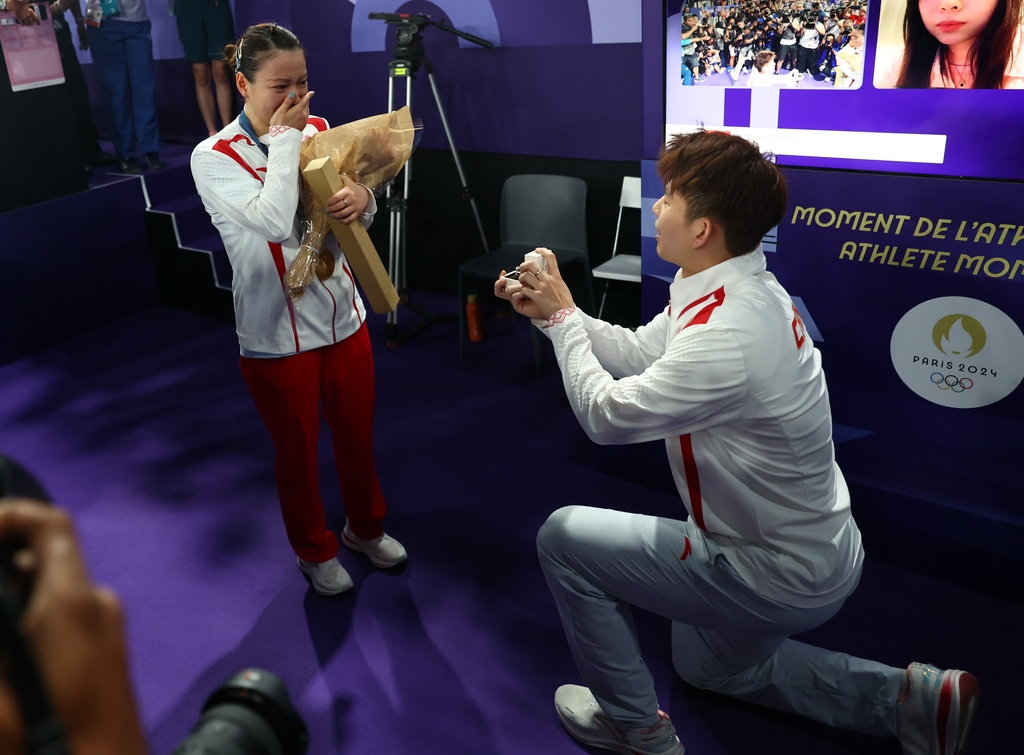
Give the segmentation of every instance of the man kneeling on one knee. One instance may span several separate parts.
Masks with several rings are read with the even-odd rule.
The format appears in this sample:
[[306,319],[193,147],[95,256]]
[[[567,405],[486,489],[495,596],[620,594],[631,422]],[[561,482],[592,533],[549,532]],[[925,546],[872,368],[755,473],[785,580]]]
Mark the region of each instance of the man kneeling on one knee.
[[557,510],[539,531],[537,551],[585,686],[565,685],[554,694],[557,713],[568,732],[583,743],[624,753],[677,755],[684,750],[668,715],[659,709],[652,678],[641,657],[629,606],[635,605],[672,620],[673,666],[688,683],[849,729],[899,738],[906,755],[953,755],[963,750],[979,694],[978,681],[969,673],[914,663],[904,670],[789,640],[831,619],[859,583],[864,553],[844,477],[835,462],[828,395],[820,358],[788,293],[768,271],[759,240],[784,217],[788,193],[782,171],[752,143],[737,136],[704,131],[672,138],[657,166],[666,192],[654,206],[658,256],[680,268],[670,288],[670,304],[648,324],[633,331],[599,321],[576,308],[551,250],[541,249],[547,269],[524,261],[517,281],[500,276],[494,289],[551,338],[571,406],[584,430],[598,444],[621,444],[663,439],[687,519],[670,519],[578,506]]

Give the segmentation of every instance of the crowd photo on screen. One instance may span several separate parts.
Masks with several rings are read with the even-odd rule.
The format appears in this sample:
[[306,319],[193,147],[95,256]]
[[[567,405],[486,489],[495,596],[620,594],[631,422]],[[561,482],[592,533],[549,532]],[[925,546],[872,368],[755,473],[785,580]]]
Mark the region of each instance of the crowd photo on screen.
[[681,22],[681,81],[683,86],[769,86],[811,88],[859,88],[864,70],[866,4],[855,2],[810,2],[802,0],[777,0],[773,2],[746,2],[724,6],[704,2],[683,7]]

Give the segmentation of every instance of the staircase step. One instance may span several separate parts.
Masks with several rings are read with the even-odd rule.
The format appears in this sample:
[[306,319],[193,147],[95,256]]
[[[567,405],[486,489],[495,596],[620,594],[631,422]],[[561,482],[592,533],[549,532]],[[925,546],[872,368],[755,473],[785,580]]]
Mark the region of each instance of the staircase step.
[[204,207],[199,204],[174,213],[176,226],[178,233],[178,239],[181,245],[190,247],[195,246],[194,242],[217,233]]
[[186,245],[190,249],[208,252],[211,256],[211,263],[213,267],[215,282],[219,288],[230,289],[232,284],[232,269],[219,233],[214,234],[199,238]]
[[150,211],[172,214],[178,213],[193,209],[197,207],[205,209],[201,199],[198,195],[193,193],[165,201],[158,204],[154,204],[149,207]]
[[157,171],[153,171],[142,174],[142,179],[149,207],[154,208],[187,196],[197,196],[195,184],[190,167],[187,163],[173,166]]

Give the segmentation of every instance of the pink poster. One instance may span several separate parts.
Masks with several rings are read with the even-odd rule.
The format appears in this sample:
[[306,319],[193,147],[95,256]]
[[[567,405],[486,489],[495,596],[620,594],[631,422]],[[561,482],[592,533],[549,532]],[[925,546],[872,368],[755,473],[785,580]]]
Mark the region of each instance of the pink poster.
[[64,75],[48,3],[38,3],[34,7],[41,20],[39,25],[19,26],[11,13],[0,13],[0,40],[13,92],[63,83]]

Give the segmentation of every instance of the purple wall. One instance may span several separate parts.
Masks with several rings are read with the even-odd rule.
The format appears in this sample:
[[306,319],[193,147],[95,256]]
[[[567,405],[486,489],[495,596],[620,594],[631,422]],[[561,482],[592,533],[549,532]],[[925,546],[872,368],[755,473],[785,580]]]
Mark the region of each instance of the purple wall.
[[[587,0],[565,0],[556,4],[541,0],[491,0],[500,38],[496,48],[461,47],[458,37],[430,28],[422,34],[443,106],[458,150],[609,160],[639,160],[642,149],[641,45],[637,40],[593,45],[600,19],[593,21]],[[386,29],[387,52],[352,52],[352,26],[355,15],[383,9],[381,3],[368,0],[322,4],[294,3],[283,7],[279,1],[255,0],[237,8],[236,27],[239,32],[250,24],[273,19],[292,28],[307,47],[311,85],[317,92],[315,110],[335,124],[386,111],[393,29]],[[424,122],[423,148],[448,148],[427,78],[422,70],[413,86],[413,114]],[[424,14],[456,24],[469,0],[435,3],[418,1],[392,5],[386,10]],[[620,39],[640,39],[640,4],[624,2],[626,23]],[[467,27],[463,30],[487,37],[483,29]],[[404,82],[395,102],[404,103]]]
[[[641,6],[648,17],[648,0],[589,3],[585,0],[445,0],[437,4],[420,0],[405,3],[368,0],[317,3],[250,0],[235,7],[235,27],[239,34],[250,24],[273,20],[293,29],[307,48],[311,84],[317,92],[315,111],[336,124],[383,112],[387,107],[388,71],[395,30],[382,22],[364,20],[370,11],[421,13],[497,43],[492,50],[483,49],[433,28],[422,34],[443,106],[458,150],[602,160],[638,160],[643,149],[643,90],[641,86]],[[150,8],[156,56],[157,96],[162,138],[172,141],[197,141],[205,136],[189,68],[177,55],[174,20],[158,2]],[[413,113],[424,123],[423,148],[449,148],[425,73],[421,71],[413,86]],[[88,54],[81,55],[90,88],[98,127],[105,130]],[[404,81],[395,102],[404,105]],[[356,48],[385,51],[352,52]],[[657,46],[661,48],[659,20]]]

